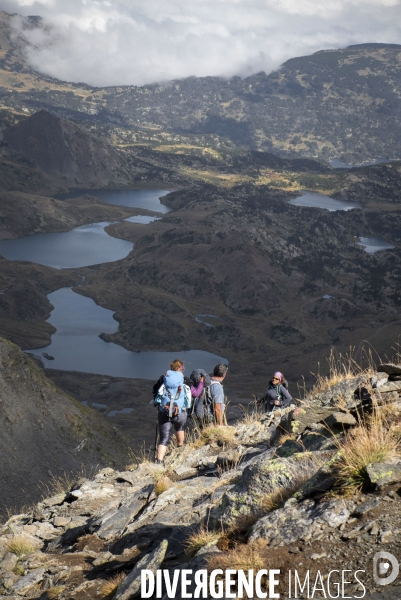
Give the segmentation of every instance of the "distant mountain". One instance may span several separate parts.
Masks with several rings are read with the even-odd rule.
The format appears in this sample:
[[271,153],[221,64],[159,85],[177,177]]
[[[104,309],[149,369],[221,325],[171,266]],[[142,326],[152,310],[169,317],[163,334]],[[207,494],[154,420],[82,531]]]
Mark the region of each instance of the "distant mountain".
[[[279,70],[268,75],[264,71],[246,78],[193,77],[155,85],[98,88],[83,84],[68,83],[36,73],[26,62],[23,49],[28,43],[22,31],[13,30],[11,16],[0,12],[0,71],[1,129],[43,109],[62,117],[82,123],[89,129],[107,136],[110,143],[125,149],[145,145],[167,152],[211,148],[221,152],[235,152],[240,147],[277,153],[283,156],[306,156],[327,159],[338,156],[347,162],[357,162],[379,156],[401,158],[401,46],[392,44],[364,44],[336,50],[327,50],[289,60]],[[27,18],[23,21],[23,28],[43,27],[42,20]]]
[[123,437],[99,414],[64,393],[46,378],[41,370],[20,350],[9,342],[0,337],[0,384],[1,388],[0,413],[0,480],[0,515],[4,516],[7,508],[19,509],[25,504],[38,500],[43,492],[43,484],[50,483],[53,477],[60,477],[66,472],[87,470],[88,474],[91,469],[101,464],[105,466],[114,465],[124,466],[129,456],[129,449]]
[[22,154],[28,158],[33,160],[47,173],[63,177],[69,185],[78,186],[102,186],[122,184],[127,184],[130,180],[130,171],[128,163],[125,157],[120,155],[117,150],[109,146],[102,140],[88,132],[86,128],[73,122],[61,119],[43,110],[13,126],[6,128],[3,133],[3,140],[9,148]]

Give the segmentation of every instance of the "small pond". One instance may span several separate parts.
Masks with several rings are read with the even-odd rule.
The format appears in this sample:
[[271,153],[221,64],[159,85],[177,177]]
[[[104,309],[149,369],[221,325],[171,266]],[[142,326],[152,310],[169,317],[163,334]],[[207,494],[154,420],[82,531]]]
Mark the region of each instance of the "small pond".
[[[146,351],[136,352],[129,351],[117,344],[105,342],[98,336],[102,333],[115,333],[118,329],[118,323],[113,317],[113,311],[97,306],[92,299],[73,292],[70,288],[63,288],[47,296],[54,308],[48,321],[58,330],[51,336],[51,344],[45,348],[39,348],[28,352],[40,357],[46,368],[84,372],[117,377],[138,378],[155,380],[166,371],[170,362],[176,358],[183,360],[186,366],[186,372],[190,373],[194,368],[202,368],[210,372],[217,363],[228,362],[225,358],[206,352],[198,350],[167,352]],[[54,358],[49,360],[41,355],[44,351]]]
[[374,165],[379,164],[391,162],[398,159],[391,159],[379,157],[377,158],[371,159],[358,164],[344,163],[338,158],[332,159],[329,164],[335,169],[348,169],[356,167],[361,167]]
[[127,256],[133,248],[133,244],[129,241],[118,239],[107,234],[104,228],[111,224],[107,222],[101,222],[81,226],[67,232],[59,233],[41,233],[29,235],[18,239],[0,241],[0,254],[9,260],[28,261],[52,267],[57,269],[74,268],[115,261],[119,260]]
[[110,204],[139,208],[143,208],[165,214],[171,210],[168,207],[160,202],[160,198],[168,194],[172,190],[161,190],[117,189],[74,189],[66,193],[55,196],[56,199],[65,200],[78,197],[82,195],[87,194],[94,196]]
[[335,199],[320,193],[309,191],[304,191],[300,197],[290,200],[289,204],[297,206],[320,208],[326,209],[330,211],[335,211],[342,210],[346,211],[362,207],[359,203],[353,202],[349,202]]
[[381,250],[389,249],[393,249],[395,246],[389,243],[385,240],[381,238],[373,237],[359,237],[360,241],[356,244],[363,246],[366,252],[372,254]]

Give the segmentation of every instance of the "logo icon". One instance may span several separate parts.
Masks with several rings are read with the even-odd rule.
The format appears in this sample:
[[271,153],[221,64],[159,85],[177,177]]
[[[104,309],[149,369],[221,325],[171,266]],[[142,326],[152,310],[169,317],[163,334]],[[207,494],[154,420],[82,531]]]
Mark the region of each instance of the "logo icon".
[[394,555],[388,552],[380,551],[374,555],[373,562],[373,577],[376,584],[381,585],[387,585],[395,581],[399,573],[399,565],[398,561]]

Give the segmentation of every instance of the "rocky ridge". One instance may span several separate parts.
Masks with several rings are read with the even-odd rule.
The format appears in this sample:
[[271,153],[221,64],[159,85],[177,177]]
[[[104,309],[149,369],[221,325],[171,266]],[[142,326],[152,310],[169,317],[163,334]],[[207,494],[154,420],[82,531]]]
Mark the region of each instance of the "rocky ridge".
[[[305,398],[300,405],[277,413],[272,420],[260,414],[250,415],[234,427],[208,428],[182,450],[170,452],[164,469],[149,462],[138,463],[124,471],[103,468],[93,479],[79,478],[65,491],[44,499],[33,508],[8,520],[0,531],[0,573],[2,598],[13,600],[23,597],[39,599],[81,600],[101,597],[124,600],[140,596],[140,569],[166,569],[235,568],[276,568],[285,573],[278,591],[286,598],[287,570],[321,572],[323,582],[331,569],[362,570],[361,582],[352,581],[347,588],[348,597],[362,597],[363,589],[367,590],[366,598],[377,598],[376,585],[372,578],[372,558],[379,549],[390,552],[400,559],[401,455],[364,465],[364,488],[345,494],[338,469],[341,453],[353,432],[359,435],[373,415],[380,416],[383,431],[399,432],[401,417],[401,365],[381,364],[376,373],[350,374],[340,382]],[[397,580],[386,590],[386,597],[397,598]],[[196,531],[208,534],[198,546],[193,542]]]

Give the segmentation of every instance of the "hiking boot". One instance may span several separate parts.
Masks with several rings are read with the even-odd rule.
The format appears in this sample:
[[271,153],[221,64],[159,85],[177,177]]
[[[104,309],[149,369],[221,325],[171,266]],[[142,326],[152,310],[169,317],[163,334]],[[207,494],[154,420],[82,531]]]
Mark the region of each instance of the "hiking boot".
[[156,458],[155,460],[155,464],[158,465],[165,467],[164,466],[164,459],[162,460],[160,460]]

